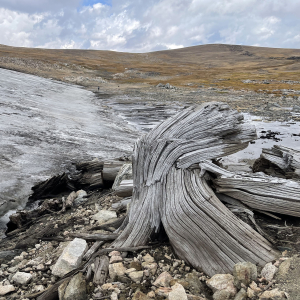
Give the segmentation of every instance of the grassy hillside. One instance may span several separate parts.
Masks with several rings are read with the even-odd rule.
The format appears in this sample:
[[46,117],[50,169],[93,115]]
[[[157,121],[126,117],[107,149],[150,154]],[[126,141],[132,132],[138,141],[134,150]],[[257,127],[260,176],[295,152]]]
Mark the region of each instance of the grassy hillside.
[[[87,86],[94,86],[103,79],[120,84],[149,84],[154,85],[160,82],[165,83],[169,82],[176,86],[195,86],[199,85],[224,87],[238,89],[262,90],[266,89],[270,91],[276,89],[300,89],[300,62],[300,49],[284,49],[216,44],[211,44],[179,49],[138,54],[95,50],[58,50],[12,47],[0,45],[0,67],[12,69],[45,77],[50,77],[60,80],[78,83]],[[242,80],[250,80],[246,84]]]

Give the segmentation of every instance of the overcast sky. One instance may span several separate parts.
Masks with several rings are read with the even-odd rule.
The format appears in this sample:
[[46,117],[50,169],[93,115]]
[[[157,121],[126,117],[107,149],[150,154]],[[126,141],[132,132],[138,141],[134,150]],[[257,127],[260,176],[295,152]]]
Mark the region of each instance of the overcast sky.
[[212,43],[236,44],[286,48],[300,48],[300,0],[100,0],[0,0],[0,44],[15,46],[51,48],[69,48],[111,50],[130,52],[148,52],[157,50],[170,49]]

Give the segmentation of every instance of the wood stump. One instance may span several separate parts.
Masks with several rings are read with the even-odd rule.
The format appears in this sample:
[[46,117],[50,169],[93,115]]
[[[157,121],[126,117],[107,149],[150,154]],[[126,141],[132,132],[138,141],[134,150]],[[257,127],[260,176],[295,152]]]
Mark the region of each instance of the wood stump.
[[248,225],[239,219],[222,204],[208,184],[209,176],[199,170],[199,163],[208,160],[214,159],[234,153],[247,147],[248,142],[256,138],[255,128],[243,122],[243,116],[224,103],[212,102],[188,108],[160,124],[136,143],[133,155],[133,194],[130,209],[127,217],[121,227],[120,235],[112,245],[116,247],[132,247],[145,245],[153,234],[158,233],[162,225],[177,255],[197,269],[202,271],[211,276],[217,273],[231,273],[234,265],[241,261],[248,261],[262,265],[274,259],[277,253],[273,249],[269,242]]

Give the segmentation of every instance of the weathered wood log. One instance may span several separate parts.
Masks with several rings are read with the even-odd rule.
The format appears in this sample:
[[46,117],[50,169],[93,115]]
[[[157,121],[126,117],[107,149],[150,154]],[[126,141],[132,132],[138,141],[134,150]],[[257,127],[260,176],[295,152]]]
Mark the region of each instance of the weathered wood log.
[[99,225],[97,225],[89,229],[89,231],[95,230],[99,230],[114,231],[120,227],[123,223],[123,222],[126,217],[127,216],[124,216],[119,218],[116,220],[112,220],[114,221],[109,220],[109,221],[103,224]]
[[99,262],[96,268],[96,262],[95,265],[95,273],[93,281],[95,285],[102,285],[104,284],[108,273],[109,263],[109,259],[108,257],[104,255],[99,258]]
[[244,204],[253,209],[270,212],[272,212],[294,216],[300,216],[300,183],[295,181],[271,177],[261,173],[249,174],[251,173],[234,173],[221,168],[209,161],[204,161],[199,164],[201,170],[201,174],[206,171],[219,175],[214,181],[217,193],[222,194],[226,197],[225,195],[229,196],[231,200],[235,199],[240,201]]
[[224,176],[218,177],[215,181],[216,188],[218,193],[222,193],[239,200],[250,207],[259,210],[289,215],[299,217],[300,215],[300,184],[297,182],[289,180],[276,178],[265,175],[249,175],[251,174],[237,175],[234,174],[230,177]]
[[84,260],[89,260],[92,255],[104,244],[104,241],[96,241],[86,253],[84,254],[83,259]]
[[278,167],[282,172],[284,174],[288,176],[293,176],[300,177],[300,151],[279,145],[275,145],[270,149],[265,149],[267,148],[262,149],[262,153],[259,160],[254,163],[253,170],[254,172],[265,171],[262,167],[272,167],[273,164]]
[[105,160],[103,167],[103,180],[108,181],[114,181],[119,171],[123,165],[124,163],[124,161],[110,160],[106,161]]
[[87,241],[109,241],[114,240],[120,235],[116,233],[110,234],[97,234],[79,233],[70,233],[69,235],[72,237],[77,238],[81,238],[86,240]]
[[206,177],[200,176],[200,170],[192,169],[192,165],[208,159],[214,159],[231,154],[247,147],[249,141],[256,138],[255,128],[243,123],[243,116],[223,103],[207,103],[198,107],[191,107],[166,120],[140,139],[135,146],[133,157],[133,178],[134,186],[132,200],[128,216],[124,221],[126,225],[121,226],[122,232],[112,245],[114,247],[128,247],[145,245],[149,240],[151,235],[158,232],[161,226],[163,226],[177,255],[196,268],[203,271],[209,275],[231,272],[235,263],[242,261],[249,261],[263,265],[274,258],[276,254],[269,242],[248,225],[239,219],[223,205],[206,182]]
[[69,179],[67,175],[68,174],[63,173],[62,175],[53,176],[53,177],[36,185],[32,188],[33,194],[29,197],[29,201],[33,201],[35,200],[49,198],[54,196],[62,192],[72,190],[69,185],[70,180]]
[[122,166],[117,175],[113,184],[112,189],[115,193],[117,196],[124,197],[128,197],[132,195],[133,186],[132,171],[132,163],[127,163]]

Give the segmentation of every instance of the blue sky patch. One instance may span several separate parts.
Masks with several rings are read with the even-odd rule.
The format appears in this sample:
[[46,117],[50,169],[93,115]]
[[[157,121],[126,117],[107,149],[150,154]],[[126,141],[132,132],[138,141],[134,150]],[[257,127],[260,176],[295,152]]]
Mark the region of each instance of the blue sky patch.
[[112,6],[112,0],[83,0],[82,2],[82,6],[93,6],[95,4],[100,3],[105,5]]

